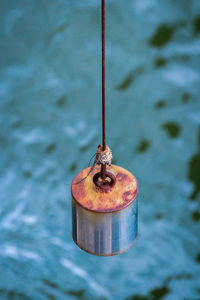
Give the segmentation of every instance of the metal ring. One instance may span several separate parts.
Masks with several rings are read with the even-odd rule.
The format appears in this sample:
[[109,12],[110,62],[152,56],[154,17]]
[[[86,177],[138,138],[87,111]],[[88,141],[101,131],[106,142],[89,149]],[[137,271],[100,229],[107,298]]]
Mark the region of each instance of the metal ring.
[[111,180],[110,181],[106,180],[105,181],[101,180],[102,181],[98,180],[101,178],[101,172],[96,173],[93,178],[93,181],[96,186],[101,190],[105,192],[109,192],[112,189],[116,182],[116,177],[111,173],[107,171],[105,171],[105,177],[107,177]]

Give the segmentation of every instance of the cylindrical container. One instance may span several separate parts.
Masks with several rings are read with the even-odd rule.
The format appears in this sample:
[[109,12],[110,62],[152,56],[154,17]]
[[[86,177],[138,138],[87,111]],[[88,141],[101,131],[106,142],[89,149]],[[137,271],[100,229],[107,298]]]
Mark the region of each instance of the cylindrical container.
[[89,174],[90,168],[82,170],[73,180],[71,189],[72,195],[72,236],[75,243],[83,250],[89,253],[100,256],[109,256],[119,254],[125,251],[131,247],[135,240],[137,235],[137,202],[136,198],[138,189],[136,179],[133,174],[121,167],[115,165],[107,166],[107,170],[115,176],[116,182],[113,188],[107,192],[102,191],[94,184],[93,179],[94,175],[100,171],[100,166],[96,166]]

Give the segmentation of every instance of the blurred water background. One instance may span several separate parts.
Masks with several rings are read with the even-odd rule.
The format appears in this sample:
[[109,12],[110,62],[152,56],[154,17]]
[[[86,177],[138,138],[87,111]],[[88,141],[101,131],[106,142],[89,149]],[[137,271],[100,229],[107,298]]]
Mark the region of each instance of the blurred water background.
[[135,174],[139,182],[139,238],[131,250],[119,256],[108,258],[97,257],[83,253],[71,240],[71,218],[70,183],[77,172],[86,167],[101,140],[101,73],[100,0],[18,0],[0,0],[0,204],[0,299],[41,300],[87,299],[100,300],[155,300],[159,299],[182,300],[200,299],[200,98],[200,0],[167,1],[151,0],[107,0],[107,122],[108,144],[114,152],[113,163],[121,165]]

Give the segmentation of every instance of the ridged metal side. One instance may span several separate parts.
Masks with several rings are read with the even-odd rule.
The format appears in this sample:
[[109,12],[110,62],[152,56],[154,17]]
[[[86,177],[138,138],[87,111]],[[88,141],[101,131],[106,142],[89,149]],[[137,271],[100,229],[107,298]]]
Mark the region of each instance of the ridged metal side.
[[85,209],[78,204],[72,197],[72,236],[75,243],[83,250],[89,253],[100,256],[110,256],[119,254],[127,250],[131,247],[135,240],[137,235],[137,198],[127,207],[119,211],[110,213],[98,213]]

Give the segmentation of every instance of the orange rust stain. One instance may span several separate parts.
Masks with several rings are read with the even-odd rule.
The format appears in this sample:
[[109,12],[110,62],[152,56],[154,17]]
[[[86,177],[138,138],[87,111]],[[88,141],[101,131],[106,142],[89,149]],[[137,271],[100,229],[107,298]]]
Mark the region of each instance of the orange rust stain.
[[117,173],[116,178],[117,180],[123,182],[121,181],[125,181],[130,178],[129,177],[127,174],[126,174],[119,172],[121,173]]
[[137,194],[137,190],[129,190],[131,191],[124,192],[122,196],[124,201],[127,202],[128,202],[135,198],[136,194]]
[[77,199],[81,198],[83,199],[87,196],[86,192],[85,187],[83,184],[77,184],[76,186],[75,184],[73,188],[72,186],[73,195],[74,193],[75,198],[79,198]]
[[89,200],[89,201],[86,202],[88,209],[92,209],[93,207],[93,202]]

